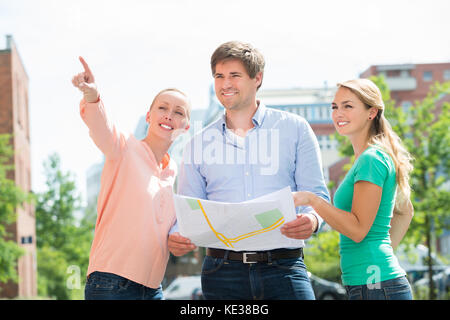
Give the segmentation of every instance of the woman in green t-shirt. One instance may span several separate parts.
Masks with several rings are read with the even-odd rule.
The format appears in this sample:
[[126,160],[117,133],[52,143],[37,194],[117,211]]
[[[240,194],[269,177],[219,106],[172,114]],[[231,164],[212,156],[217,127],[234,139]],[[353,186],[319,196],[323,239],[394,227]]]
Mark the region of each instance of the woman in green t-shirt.
[[[401,268],[393,251],[407,231],[413,214],[413,209],[410,199],[409,173],[412,169],[411,157],[383,115],[384,105],[380,90],[372,81],[365,79],[357,79],[338,84],[338,89],[332,104],[332,119],[338,133],[348,137],[352,144],[355,155],[355,162],[336,191],[333,206],[310,192],[297,192],[293,193],[296,206],[309,205],[334,229],[340,233],[340,247],[342,278],[350,299],[398,299],[405,300],[412,299],[411,288],[406,277],[405,271]],[[282,232],[289,236],[289,229]]]

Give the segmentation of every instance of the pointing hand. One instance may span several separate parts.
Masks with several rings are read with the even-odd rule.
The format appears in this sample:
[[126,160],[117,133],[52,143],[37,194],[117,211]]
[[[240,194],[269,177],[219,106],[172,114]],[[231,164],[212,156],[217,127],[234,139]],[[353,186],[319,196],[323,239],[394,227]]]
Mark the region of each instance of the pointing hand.
[[85,60],[81,57],[78,58],[83,66],[84,71],[74,76],[72,80],[73,85],[83,92],[84,100],[91,103],[99,101],[99,95],[93,74]]

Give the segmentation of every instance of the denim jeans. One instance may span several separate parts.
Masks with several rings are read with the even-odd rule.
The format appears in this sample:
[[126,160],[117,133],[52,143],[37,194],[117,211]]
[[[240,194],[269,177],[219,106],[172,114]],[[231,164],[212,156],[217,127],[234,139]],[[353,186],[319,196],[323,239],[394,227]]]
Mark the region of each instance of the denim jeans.
[[201,280],[202,284],[202,289],[205,299],[210,300],[232,299],[247,300],[314,300],[315,298],[303,259],[301,258],[278,259],[269,263],[262,263],[246,264],[240,261],[234,261],[225,259],[206,256],[203,263]]
[[89,275],[85,288],[85,299],[88,300],[162,300],[163,298],[162,290],[161,286],[156,289],[150,288],[132,281],[120,276],[111,273],[101,272],[94,272]]
[[348,294],[349,300],[412,300],[412,294],[411,287],[405,275],[401,277],[376,283],[368,285],[345,286]]

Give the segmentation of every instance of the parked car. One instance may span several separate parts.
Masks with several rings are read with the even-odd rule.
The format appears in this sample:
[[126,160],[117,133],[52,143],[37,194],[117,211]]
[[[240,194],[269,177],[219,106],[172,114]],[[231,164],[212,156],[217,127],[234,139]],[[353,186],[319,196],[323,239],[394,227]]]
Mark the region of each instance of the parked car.
[[314,293],[317,300],[343,300],[347,299],[347,295],[345,289],[341,284],[323,279],[316,276],[308,272],[308,276],[309,276]]
[[194,276],[180,276],[171,282],[167,288],[163,290],[163,294],[165,299],[170,300],[192,300],[192,295],[194,291],[200,289],[201,293],[201,277],[198,275]]
[[[426,260],[428,256],[428,249],[425,245],[410,246],[402,245],[396,250],[395,254],[398,259],[400,265],[408,274],[410,270],[417,270],[417,274],[418,273],[427,268]],[[438,270],[441,266],[441,270],[447,266],[435,253],[432,253],[432,264]],[[413,275],[413,279],[409,279],[414,282],[420,278],[416,275]]]
[[[437,298],[443,300],[450,299],[450,267],[446,267],[444,270],[438,273],[434,274],[432,278],[434,283],[434,285],[437,290]],[[424,293],[425,296],[428,296],[429,284],[429,279],[427,275],[421,279],[417,281],[413,284],[413,289],[416,294]]]
[[[428,257],[428,248],[423,245],[412,246],[400,245],[396,251],[396,255],[401,266],[407,274],[408,279],[413,289],[416,282],[424,279],[428,279],[428,266],[426,262]],[[432,267],[433,277],[438,274],[450,267],[443,261],[434,253],[431,254],[432,262]]]
[[[411,285],[412,285],[418,281],[426,279],[428,279],[428,266],[419,266],[415,267],[411,267],[407,268],[404,269],[407,274],[408,279]],[[432,269],[433,275],[434,276],[440,273],[445,270],[449,266],[441,265],[433,265]]]
[[204,300],[204,298],[201,287],[199,288],[195,288],[192,293],[191,296],[191,300]]

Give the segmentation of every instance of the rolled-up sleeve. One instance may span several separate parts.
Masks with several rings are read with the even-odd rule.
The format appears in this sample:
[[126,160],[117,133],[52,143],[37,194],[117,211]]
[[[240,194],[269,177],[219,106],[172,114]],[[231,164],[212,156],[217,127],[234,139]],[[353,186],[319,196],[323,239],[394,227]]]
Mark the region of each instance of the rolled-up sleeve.
[[[298,141],[296,158],[295,179],[297,187],[297,191],[309,191],[329,202],[330,198],[328,190],[326,186],[322,169],[322,163],[320,149],[317,139],[310,125],[304,120],[298,125],[298,133],[299,137]],[[320,229],[324,221],[310,206],[300,207],[300,213],[311,213],[315,215],[319,222],[317,231]]]

